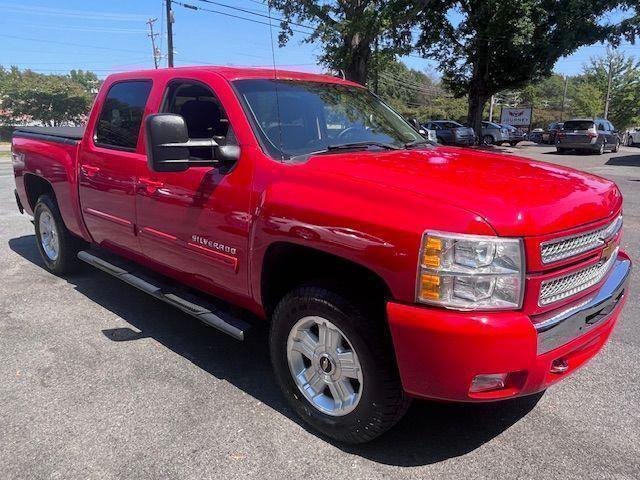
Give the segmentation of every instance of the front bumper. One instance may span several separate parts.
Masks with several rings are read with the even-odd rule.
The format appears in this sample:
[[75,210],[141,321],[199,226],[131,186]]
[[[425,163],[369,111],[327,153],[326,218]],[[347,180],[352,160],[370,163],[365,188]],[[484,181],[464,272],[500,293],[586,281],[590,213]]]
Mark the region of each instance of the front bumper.
[[[631,262],[628,256],[621,252],[613,268],[597,292],[573,305],[563,307],[552,317],[537,320],[537,325],[523,312],[464,312],[395,303],[387,303],[387,313],[400,374],[405,392],[414,397],[459,401],[488,401],[533,394],[545,389],[574,371],[595,355],[606,342],[616,323],[625,300]],[[509,373],[504,389],[472,394],[469,390],[475,375]],[[553,373],[551,367],[561,360],[567,368],[561,373]]]

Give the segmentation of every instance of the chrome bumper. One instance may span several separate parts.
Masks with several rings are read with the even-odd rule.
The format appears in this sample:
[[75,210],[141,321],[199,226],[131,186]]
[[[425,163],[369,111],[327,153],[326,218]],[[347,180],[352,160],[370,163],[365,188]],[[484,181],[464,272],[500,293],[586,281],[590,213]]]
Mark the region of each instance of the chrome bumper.
[[608,319],[618,303],[622,300],[625,295],[631,269],[631,262],[626,258],[618,256],[608,276],[599,290],[585,299],[582,299],[561,312],[537,318],[535,325],[538,335],[538,344],[537,351],[538,355],[546,353],[567,343],[585,333],[590,329]]

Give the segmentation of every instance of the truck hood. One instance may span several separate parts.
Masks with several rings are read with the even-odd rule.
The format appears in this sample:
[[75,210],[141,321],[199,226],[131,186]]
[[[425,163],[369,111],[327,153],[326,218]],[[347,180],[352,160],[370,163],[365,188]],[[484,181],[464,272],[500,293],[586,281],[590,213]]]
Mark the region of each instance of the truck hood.
[[442,202],[468,210],[484,218],[500,236],[530,236],[554,233],[609,217],[621,208],[622,198],[617,186],[611,181],[573,169],[517,157],[466,149],[439,147],[437,148],[379,152],[354,152],[313,156],[307,163],[308,168],[319,172],[345,176],[379,185],[383,187],[404,190],[428,197],[434,202]]

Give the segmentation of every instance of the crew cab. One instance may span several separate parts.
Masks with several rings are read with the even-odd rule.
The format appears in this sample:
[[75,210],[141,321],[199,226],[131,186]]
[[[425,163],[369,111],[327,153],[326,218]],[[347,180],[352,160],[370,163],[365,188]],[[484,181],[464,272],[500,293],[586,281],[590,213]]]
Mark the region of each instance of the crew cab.
[[465,402],[493,401],[538,393],[575,371],[600,350],[613,330],[625,300],[631,261],[620,247],[623,201],[618,187],[608,180],[564,167],[481,151],[434,145],[373,94],[358,84],[329,76],[282,71],[212,67],[190,67],[121,73],[106,78],[84,128],[19,128],[12,137],[12,152],[18,208],[34,218],[37,246],[48,271],[66,275],[84,261],[242,341],[258,320],[270,322],[269,346],[275,378],[294,410],[307,422],[328,436],[346,442],[366,442],[385,432],[401,418],[412,398]]

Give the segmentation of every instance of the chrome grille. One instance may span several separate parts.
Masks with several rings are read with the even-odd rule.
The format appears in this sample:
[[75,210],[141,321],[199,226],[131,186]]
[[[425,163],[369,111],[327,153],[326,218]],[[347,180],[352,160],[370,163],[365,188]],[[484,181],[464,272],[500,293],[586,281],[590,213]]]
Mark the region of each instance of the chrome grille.
[[600,282],[604,278],[611,268],[617,257],[618,250],[617,247],[610,257],[604,263],[600,262],[573,273],[567,275],[542,282],[538,303],[539,306],[544,306],[577,294]]
[[572,257],[604,245],[605,241],[612,237],[619,231],[622,226],[622,217],[621,215],[609,224],[601,228],[573,236],[565,237],[542,243],[540,247],[542,262],[546,264]]

